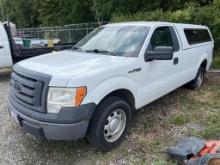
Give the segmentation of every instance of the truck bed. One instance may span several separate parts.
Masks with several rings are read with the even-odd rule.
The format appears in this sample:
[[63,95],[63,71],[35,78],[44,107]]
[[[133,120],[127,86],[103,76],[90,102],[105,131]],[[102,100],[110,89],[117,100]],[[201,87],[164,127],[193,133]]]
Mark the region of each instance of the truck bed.
[[50,47],[52,48],[45,46],[45,47],[27,48],[22,47],[24,46],[18,45],[17,45],[11,35],[10,27],[6,24],[4,24],[4,27],[6,31],[10,45],[11,52],[13,61],[14,63],[27,58],[33,57],[44,54],[49,53],[53,51],[67,50],[72,48],[75,44],[76,43],[62,43],[54,44],[54,47]]
[[14,53],[14,57],[17,58],[22,57],[20,58],[32,57],[44,54],[49,53],[53,51],[67,50],[72,48],[74,45],[74,43],[66,43],[64,44],[55,44],[54,47],[48,48],[50,47],[44,47],[30,48],[26,48],[22,47],[22,48],[17,46],[13,48]]

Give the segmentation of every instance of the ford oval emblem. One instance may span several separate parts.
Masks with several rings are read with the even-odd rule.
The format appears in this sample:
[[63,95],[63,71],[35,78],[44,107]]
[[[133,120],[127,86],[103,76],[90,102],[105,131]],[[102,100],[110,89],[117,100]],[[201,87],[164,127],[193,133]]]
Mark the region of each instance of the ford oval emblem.
[[14,87],[14,88],[17,92],[21,92],[21,88],[20,84],[16,83],[15,83],[13,87]]

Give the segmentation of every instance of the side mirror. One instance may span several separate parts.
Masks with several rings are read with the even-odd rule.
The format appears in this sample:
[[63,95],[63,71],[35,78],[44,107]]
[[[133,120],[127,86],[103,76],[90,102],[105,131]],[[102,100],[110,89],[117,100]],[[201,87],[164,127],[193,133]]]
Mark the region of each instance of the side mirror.
[[159,60],[171,60],[173,57],[173,49],[174,51],[173,47],[165,46],[158,46],[157,48],[156,46],[154,50],[147,50],[145,54],[145,61],[148,62],[146,61]]

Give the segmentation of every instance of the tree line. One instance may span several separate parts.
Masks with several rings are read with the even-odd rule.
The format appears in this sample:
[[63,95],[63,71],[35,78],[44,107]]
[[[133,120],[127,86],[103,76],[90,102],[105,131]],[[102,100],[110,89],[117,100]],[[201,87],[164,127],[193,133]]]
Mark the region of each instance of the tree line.
[[1,5],[0,10],[2,20],[9,20],[15,23],[19,27],[27,27],[48,26],[52,26],[70,24],[74,23],[91,22],[96,22],[111,21],[112,17],[124,15],[131,15],[142,12],[145,13],[152,12],[156,10],[160,10],[162,12],[175,11],[184,9],[190,6],[202,7],[211,5],[215,2],[212,1],[220,1],[218,0],[156,0],[158,1],[152,0],[0,0]]

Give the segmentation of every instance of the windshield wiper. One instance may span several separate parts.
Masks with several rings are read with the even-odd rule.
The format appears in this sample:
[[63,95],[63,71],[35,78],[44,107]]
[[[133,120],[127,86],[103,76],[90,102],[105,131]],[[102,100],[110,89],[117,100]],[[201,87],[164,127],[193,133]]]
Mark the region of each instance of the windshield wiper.
[[71,49],[74,50],[81,50],[81,48],[76,46],[75,46]]
[[88,50],[85,52],[94,53],[98,53],[109,54],[115,56],[116,56],[118,55],[110,51],[97,49],[93,49],[95,50]]

